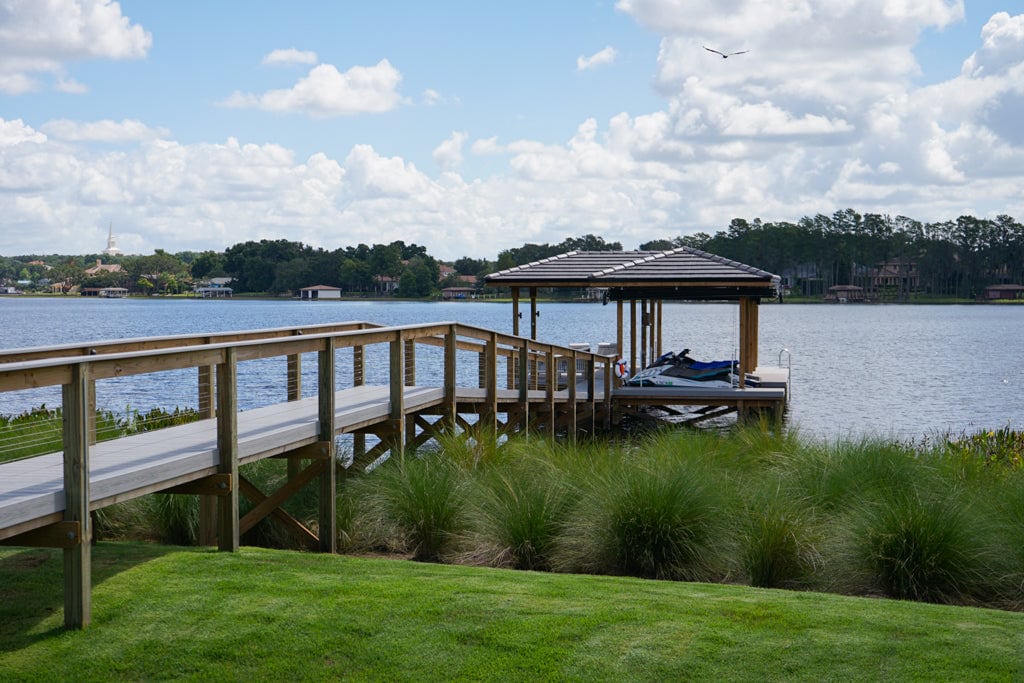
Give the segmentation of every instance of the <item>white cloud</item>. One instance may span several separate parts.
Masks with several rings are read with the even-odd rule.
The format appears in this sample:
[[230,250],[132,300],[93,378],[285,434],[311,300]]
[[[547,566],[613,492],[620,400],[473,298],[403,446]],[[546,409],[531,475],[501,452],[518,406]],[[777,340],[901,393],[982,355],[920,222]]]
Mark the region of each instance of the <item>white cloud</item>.
[[167,136],[169,131],[162,129],[151,129],[140,121],[126,119],[119,122],[107,120],[83,123],[65,119],[49,121],[42,129],[55,139],[79,142],[124,142],[149,140]]
[[448,138],[435,148],[433,152],[433,158],[440,168],[444,170],[454,170],[460,167],[463,161],[463,147],[468,137],[468,133],[455,131]]
[[318,59],[315,51],[303,51],[293,48],[274,50],[264,57],[262,64],[267,65],[316,64]]
[[993,75],[1004,72],[1009,68],[1024,61],[1024,14],[1011,17],[1007,12],[999,12],[991,17],[982,30],[983,46],[965,61],[962,68],[963,75],[975,78]]
[[610,64],[614,62],[618,53],[614,47],[610,46],[606,47],[594,54],[588,57],[581,55],[577,58],[577,71],[582,71],[604,65]]
[[223,106],[239,108],[256,108],[276,112],[300,112],[316,118],[321,118],[368,113],[377,113],[389,111],[399,106],[403,101],[397,89],[402,79],[400,72],[392,66],[388,60],[384,59],[373,66],[355,66],[343,73],[331,64],[321,64],[311,69],[307,76],[290,89],[272,90],[260,95],[237,92],[222,102]]
[[44,86],[37,78],[38,73],[56,76],[56,88],[65,92],[81,92],[83,86],[63,76],[64,64],[69,61],[87,59],[138,59],[146,55],[152,43],[152,36],[139,25],[134,25],[122,14],[120,4],[108,0],[4,0],[0,5],[0,75],[0,92],[16,95],[40,89]]

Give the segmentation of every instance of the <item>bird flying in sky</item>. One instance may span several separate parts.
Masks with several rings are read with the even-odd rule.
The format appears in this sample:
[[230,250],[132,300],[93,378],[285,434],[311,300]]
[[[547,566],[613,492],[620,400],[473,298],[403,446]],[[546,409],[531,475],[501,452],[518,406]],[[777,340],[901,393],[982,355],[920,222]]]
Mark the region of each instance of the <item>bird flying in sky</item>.
[[750,51],[746,50],[741,51],[726,53],[705,46],[701,46],[706,50],[713,53],[720,55],[724,59],[725,59],[731,56],[744,54]]

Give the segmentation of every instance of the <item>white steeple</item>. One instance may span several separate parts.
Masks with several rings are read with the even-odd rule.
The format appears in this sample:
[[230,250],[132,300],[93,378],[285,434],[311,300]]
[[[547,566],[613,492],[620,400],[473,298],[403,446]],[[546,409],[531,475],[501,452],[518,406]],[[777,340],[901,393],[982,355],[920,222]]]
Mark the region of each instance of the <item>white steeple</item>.
[[121,254],[122,252],[116,245],[116,241],[113,235],[112,228],[112,221],[110,224],[108,235],[107,246],[102,253],[111,256],[115,256]]

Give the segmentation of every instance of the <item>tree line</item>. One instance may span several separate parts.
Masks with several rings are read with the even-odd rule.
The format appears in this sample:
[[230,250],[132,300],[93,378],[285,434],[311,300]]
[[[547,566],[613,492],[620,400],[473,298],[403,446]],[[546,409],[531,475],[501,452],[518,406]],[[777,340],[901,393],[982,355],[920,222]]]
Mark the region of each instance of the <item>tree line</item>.
[[[638,248],[659,250],[690,246],[777,274],[798,294],[817,297],[836,285],[857,285],[900,300],[914,293],[973,299],[987,284],[1024,283],[1024,226],[1006,214],[989,220],[964,215],[954,221],[925,223],[902,216],[894,217],[845,209],[828,216],[820,214],[794,222],[733,219],[727,228],[711,234],[705,232],[645,242]],[[222,252],[211,251],[170,253],[159,249],[152,255],[106,257],[102,255],[0,257],[0,282],[60,283],[64,286],[97,287],[118,286],[141,292],[176,293],[215,277],[231,278],[231,286],[236,292],[284,295],[314,284],[338,287],[348,294],[390,293],[405,297],[428,297],[447,286],[463,285],[488,273],[520,265],[569,251],[622,251],[622,244],[590,234],[553,243],[529,244],[500,251],[493,260],[466,256],[444,265],[423,246],[396,241],[386,244],[362,244],[329,250],[282,239],[239,242]],[[101,259],[121,267],[119,272],[85,272]]]

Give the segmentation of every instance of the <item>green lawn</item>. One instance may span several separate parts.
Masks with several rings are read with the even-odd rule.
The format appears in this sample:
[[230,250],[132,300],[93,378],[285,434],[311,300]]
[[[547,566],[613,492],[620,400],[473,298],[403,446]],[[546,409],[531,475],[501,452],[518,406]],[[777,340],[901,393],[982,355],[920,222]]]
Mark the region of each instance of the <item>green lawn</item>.
[[63,632],[60,551],[0,549],[0,680],[146,680],[172,678],[203,680],[684,680],[1018,680],[1024,677],[1024,615],[1017,613],[809,593],[609,577],[524,572],[247,548],[236,554],[128,543],[101,543],[94,548],[93,624],[83,632]]

